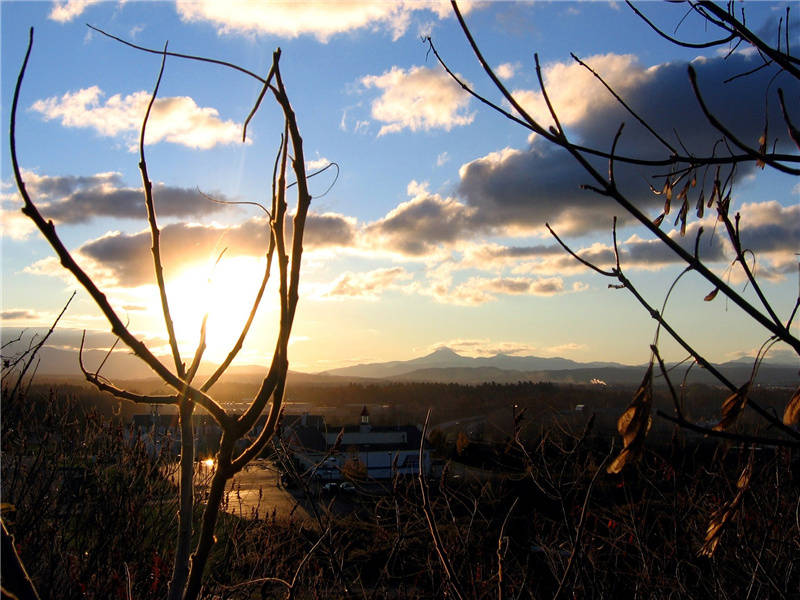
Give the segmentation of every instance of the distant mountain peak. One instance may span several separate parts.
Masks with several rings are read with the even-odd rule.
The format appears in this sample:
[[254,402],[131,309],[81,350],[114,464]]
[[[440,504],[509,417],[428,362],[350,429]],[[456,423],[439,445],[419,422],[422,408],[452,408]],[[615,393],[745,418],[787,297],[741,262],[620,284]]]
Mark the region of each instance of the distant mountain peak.
[[428,356],[443,357],[461,357],[455,351],[450,348],[446,346],[440,346]]

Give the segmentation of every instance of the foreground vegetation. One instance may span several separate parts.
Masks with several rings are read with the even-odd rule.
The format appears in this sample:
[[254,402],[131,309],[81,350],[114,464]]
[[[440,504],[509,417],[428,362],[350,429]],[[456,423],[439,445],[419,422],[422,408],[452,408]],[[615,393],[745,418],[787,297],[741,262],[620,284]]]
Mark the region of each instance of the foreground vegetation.
[[[442,447],[454,460],[441,475],[426,482],[437,527],[460,590],[469,598],[614,597],[792,597],[800,587],[800,458],[794,448],[753,449],[701,440],[688,442],[678,432],[667,443],[650,445],[639,464],[620,475],[607,475],[604,468],[614,451],[608,436],[562,427],[535,428],[529,419],[529,435],[501,442]],[[178,499],[164,476],[163,465],[150,458],[120,418],[102,415],[80,396],[33,390],[28,397],[2,404],[2,482],[3,519],[16,538],[16,546],[42,598],[162,598],[167,593]],[[268,513],[267,519],[249,520],[223,514],[202,597],[247,598],[297,597],[302,598],[430,598],[447,596],[449,585],[424,515],[418,479],[395,480],[386,493],[355,495],[352,513],[337,517],[324,500],[315,507],[316,522],[303,524]],[[712,558],[700,554],[709,523],[729,508]],[[750,485],[733,508],[737,477],[747,463],[753,464]],[[491,470],[464,469],[471,461]]]

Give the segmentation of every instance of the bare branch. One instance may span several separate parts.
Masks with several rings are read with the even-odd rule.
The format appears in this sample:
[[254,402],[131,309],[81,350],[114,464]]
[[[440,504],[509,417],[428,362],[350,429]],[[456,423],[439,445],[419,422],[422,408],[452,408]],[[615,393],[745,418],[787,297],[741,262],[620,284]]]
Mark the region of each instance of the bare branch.
[[688,65],[688,70],[689,78],[695,96],[704,114],[710,123],[735,145],[745,152],[751,160],[761,161],[782,172],[793,175],[800,175],[800,169],[791,168],[783,164],[772,156],[755,150],[740,140],[724,125],[718,119],[708,108],[701,94],[698,86],[696,73],[692,65]]
[[167,297],[160,251],[160,231],[157,224],[155,209],[152,192],[152,183],[149,178],[145,156],[145,138],[147,123],[159,89],[164,70],[166,59],[167,44],[165,44],[161,64],[156,83],[145,113],[140,132],[139,147],[140,158],[139,167],[141,172],[145,197],[145,203],[152,241],[151,250],[153,256],[154,268],[169,343],[178,376],[182,380],[185,376],[185,367],[181,359]]

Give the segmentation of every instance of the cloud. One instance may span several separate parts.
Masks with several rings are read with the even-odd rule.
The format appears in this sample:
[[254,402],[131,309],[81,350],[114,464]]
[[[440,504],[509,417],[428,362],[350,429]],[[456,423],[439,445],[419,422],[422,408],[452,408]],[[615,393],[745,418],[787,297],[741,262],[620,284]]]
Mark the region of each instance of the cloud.
[[512,79],[515,75],[517,71],[521,66],[519,62],[513,63],[507,63],[509,62],[498,65],[494,70],[495,74],[500,78],[506,80]]
[[409,256],[423,256],[433,252],[441,245],[455,242],[475,230],[472,218],[474,210],[451,198],[443,198],[437,194],[430,194],[426,185],[413,181],[408,186],[408,192],[412,199],[400,204],[383,218],[368,225],[364,232],[366,243],[374,247],[391,250]]
[[309,173],[325,167],[331,163],[331,161],[324,157],[322,157],[315,159],[306,161],[306,169]]
[[333,283],[328,291],[323,294],[324,297],[333,298],[353,298],[371,300],[376,300],[384,291],[401,288],[400,283],[409,281],[413,276],[402,267],[393,267],[373,270],[365,273],[359,273],[347,272],[339,276]]
[[62,23],[71,21],[79,16],[91,5],[99,2],[101,0],[65,0],[59,1],[57,0],[53,2],[53,6],[48,16],[49,19]]
[[[612,107],[616,104],[614,98],[603,90],[602,86],[588,70],[575,62],[557,62],[545,66],[543,70],[543,79],[550,99],[562,124],[571,125],[581,122],[598,110],[599,106]],[[584,61],[603,77],[606,82],[619,94],[624,97],[648,80],[655,73],[642,67],[635,56],[630,54],[622,55],[610,53],[591,56]],[[555,125],[551,118],[550,113],[542,96],[538,91],[526,90],[514,90],[512,93],[525,110],[535,119],[546,126]]]
[[481,339],[462,339],[458,338],[432,344],[429,348],[429,352],[444,347],[449,348],[461,356],[478,357],[492,357],[499,354],[514,356],[529,356],[538,349],[536,346],[524,342],[502,341],[493,341],[487,338]]
[[371,103],[371,114],[374,119],[384,123],[379,132],[379,137],[388,133],[396,133],[406,128],[412,131],[427,130],[437,128],[449,131],[452,127],[467,125],[473,122],[475,114],[466,112],[469,104],[469,96],[445,73],[439,69],[416,66],[406,70],[396,66],[380,75],[370,75],[362,78],[361,82],[364,88],[377,88],[382,93]]
[[[459,198],[476,211],[475,219],[489,226],[506,229],[509,234],[541,233],[544,222],[550,222],[560,234],[577,235],[608,229],[614,215],[629,219],[621,207],[593,193],[580,189],[582,183],[596,183],[567,153],[534,135],[527,149],[505,148],[463,165],[460,170]],[[708,155],[721,135],[705,119],[689,86],[686,63],[673,63],[644,67],[633,56],[606,54],[586,59],[620,94],[631,107],[677,148],[683,146],[696,155]],[[573,141],[604,150],[608,149],[621,122],[627,123],[617,149],[618,154],[646,158],[666,158],[670,153],[607,93],[595,78],[577,64],[555,63],[544,67],[545,83],[561,120]],[[710,109],[741,139],[755,143],[763,130],[764,116],[764,92],[775,72],[767,68],[724,85],[725,78],[751,69],[756,63],[746,56],[734,55],[725,60],[716,58],[694,60],[699,86]],[[622,192],[645,211],[657,211],[664,201],[649,191],[648,183],[656,171],[617,163],[617,183]],[[551,122],[542,99],[529,90],[516,90],[524,106],[546,126]],[[782,127],[770,128],[770,138],[776,140],[778,149],[788,148],[788,139]],[[790,78],[779,76],[776,81],[794,96],[800,95],[800,86]],[[777,102],[769,101],[769,123],[782,123]],[[607,161],[589,159],[601,174],[607,173]],[[740,178],[753,174],[755,168],[739,166],[736,176]],[[705,184],[710,188],[711,176]]]
[[42,313],[28,309],[8,309],[0,312],[0,318],[3,322],[12,321],[37,321],[42,320]]
[[[227,227],[186,223],[172,223],[161,228],[161,254],[167,278],[192,265],[205,264],[225,249],[227,256],[264,256],[268,247],[268,235],[266,221],[261,218],[253,218],[238,225]],[[102,284],[132,287],[153,283],[152,259],[150,250],[151,240],[149,229],[136,233],[111,232],[82,244],[76,251],[80,263]],[[348,246],[354,243],[356,224],[354,219],[331,213],[320,214],[310,213],[307,220],[303,246],[309,251],[340,246]],[[59,275],[58,263],[53,259],[44,259],[27,268],[27,272],[36,274]]]
[[[178,0],[177,5],[178,13],[185,22],[209,22],[215,25],[220,34],[271,35],[288,38],[295,38],[302,35],[312,35],[325,44],[333,36],[364,29],[386,30],[391,33],[393,40],[399,39],[408,29],[414,12],[423,11],[429,16],[433,12],[440,20],[449,16],[453,13],[448,3],[443,1],[365,2],[344,1],[340,2],[291,2],[287,1],[269,2],[241,0],[222,4],[214,0]],[[470,12],[473,2],[465,2],[460,8],[462,12]]]
[[479,277],[471,277],[464,282],[453,286],[448,284],[447,280],[435,281],[428,292],[436,300],[442,303],[469,306],[481,305],[496,300],[498,295],[522,295],[549,296],[563,293],[567,291],[560,277],[539,278],[513,277],[497,277],[493,278]]
[[437,156],[436,164],[440,167],[449,162],[450,158],[449,154],[446,150]]
[[[140,91],[124,96],[116,94],[103,101],[104,93],[97,85],[74,92],[68,92],[59,98],[52,97],[36,101],[31,108],[48,120],[58,119],[64,127],[91,128],[101,135],[109,137],[123,135],[132,152],[137,149],[139,131],[151,96],[150,92]],[[164,141],[198,149],[209,149],[218,144],[228,144],[240,142],[242,126],[232,120],[221,121],[217,109],[198,106],[191,97],[175,97],[157,98],[153,106],[146,131],[146,143],[152,144]]]
[[[741,218],[741,239],[744,248],[753,252],[756,259],[758,278],[776,281],[797,271],[797,241],[800,237],[800,206],[783,206],[774,200],[760,203],[744,203],[739,211]],[[586,268],[557,245],[509,246],[493,243],[475,243],[462,246],[462,259],[454,268],[502,271],[509,268],[516,274],[559,275],[565,276],[585,272]],[[670,237],[689,253],[693,253],[698,230],[703,226],[704,232],[698,246],[699,256],[706,264],[729,265],[734,257],[725,233],[718,225],[715,229],[715,216],[688,225],[685,237],[676,229],[665,229]],[[683,263],[678,257],[657,238],[644,238],[635,233],[618,243],[620,262],[624,270],[652,270]],[[603,269],[609,270],[616,264],[614,250],[610,243],[596,242],[582,248],[572,248],[579,257]]]
[[[88,222],[95,218],[107,217],[129,219],[141,219],[145,217],[143,189],[124,186],[121,174],[116,172],[101,173],[89,176],[58,176],[40,175],[31,171],[25,171],[23,175],[28,192],[44,216],[63,224],[75,224]],[[210,201],[196,190],[155,183],[153,187],[153,195],[159,218],[178,218],[197,217],[225,211],[230,211],[232,207]],[[220,193],[213,193],[216,199],[226,201],[232,200]]]

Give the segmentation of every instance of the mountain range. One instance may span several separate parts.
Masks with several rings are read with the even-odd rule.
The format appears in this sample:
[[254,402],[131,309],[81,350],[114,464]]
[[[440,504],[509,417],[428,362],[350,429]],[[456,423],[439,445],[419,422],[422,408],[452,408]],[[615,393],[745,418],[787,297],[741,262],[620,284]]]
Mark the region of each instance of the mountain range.
[[[637,385],[643,376],[645,365],[625,365],[613,362],[596,362],[582,363],[559,357],[521,356],[502,354],[486,357],[463,357],[448,347],[441,347],[430,354],[410,360],[368,363],[311,373],[290,372],[290,382],[329,384],[351,381],[374,381],[423,382],[477,384],[486,382],[511,383],[522,381],[547,381],[556,383]],[[81,377],[76,350],[45,345],[38,354],[42,361],[36,372],[42,376]],[[155,377],[151,370],[136,357],[126,352],[116,352],[106,361],[102,374],[113,380],[135,380]],[[798,387],[800,364],[795,360],[765,363],[760,366],[756,381],[761,384]],[[741,359],[716,366],[733,382],[745,382],[753,369],[752,359]],[[242,381],[263,378],[267,367],[260,365],[236,365],[229,368],[226,379]],[[95,369],[103,360],[106,353],[96,350],[86,350],[83,358],[88,369]],[[691,382],[713,384],[717,381],[703,369],[694,367],[691,373]],[[215,365],[203,362],[200,369],[200,376],[212,372]],[[682,367],[675,371],[674,382],[679,383],[686,369]],[[10,355],[15,354],[11,348],[6,348]]]
[[[502,354],[486,357],[467,357],[458,354],[450,348],[442,347],[430,354],[412,360],[362,364],[324,371],[318,374],[331,377],[403,381],[474,384],[486,382],[513,383],[520,381],[548,381],[556,383],[635,384],[640,382],[646,365],[625,365],[613,362],[596,362],[582,363],[559,357],[518,356]],[[764,363],[759,368],[755,382],[767,385],[796,386],[798,382],[798,363]],[[715,366],[727,377],[733,381],[744,381],[750,376],[753,367],[752,359],[740,359]],[[704,369],[694,367],[690,381],[698,383],[716,383],[716,379]],[[680,380],[685,372],[685,368],[676,370],[674,378]]]

